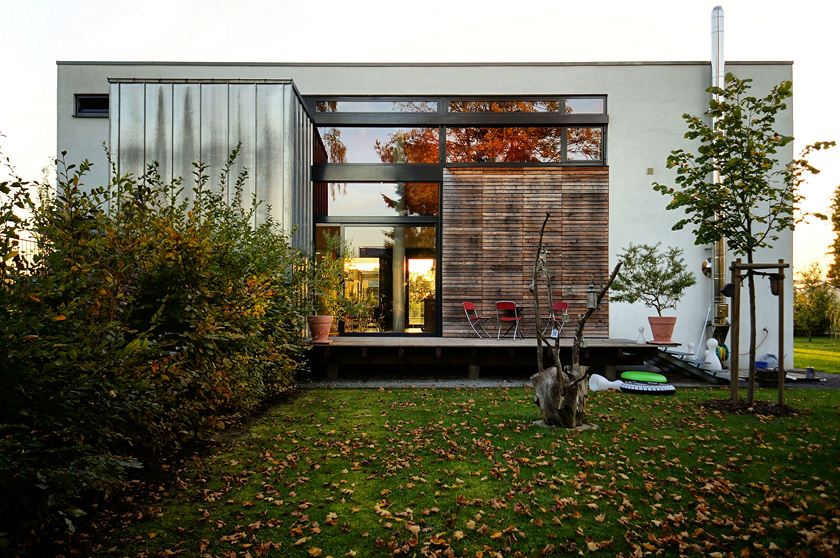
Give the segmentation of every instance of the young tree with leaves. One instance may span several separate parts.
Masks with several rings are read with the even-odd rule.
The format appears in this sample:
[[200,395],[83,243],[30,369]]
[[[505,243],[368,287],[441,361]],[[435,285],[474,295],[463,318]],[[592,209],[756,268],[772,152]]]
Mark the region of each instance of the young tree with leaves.
[[[739,78],[729,72],[726,76],[725,88],[712,87],[707,90],[713,95],[709,105],[708,117],[684,114],[688,129],[684,137],[699,143],[696,153],[681,149],[673,150],[667,160],[667,167],[676,171],[675,187],[654,182],[654,190],[671,198],[666,208],[683,210],[685,214],[673,227],[674,231],[690,226],[698,244],[712,244],[724,237],[728,247],[734,254],[746,257],[748,263],[754,263],[755,252],[761,248],[770,248],[779,238],[779,234],[792,229],[796,222],[795,214],[802,198],[799,188],[807,176],[820,172],[807,162],[807,157],[812,151],[830,148],[835,142],[820,142],[807,146],[799,157],[788,162],[779,160],[779,152],[793,141],[793,137],[785,135],[775,129],[777,115],[787,109],[787,101],[792,95],[792,81],[782,81],[763,97],[749,95],[751,80]],[[756,339],[756,318],[755,283],[753,271],[747,273],[750,327],[749,378],[748,402],[752,404],[754,397]]]

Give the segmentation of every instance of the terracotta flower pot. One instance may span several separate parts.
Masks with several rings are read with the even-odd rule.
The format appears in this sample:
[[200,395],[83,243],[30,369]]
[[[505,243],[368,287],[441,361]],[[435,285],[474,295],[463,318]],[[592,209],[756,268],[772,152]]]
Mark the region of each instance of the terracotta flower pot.
[[654,317],[653,316],[648,318],[653,337],[652,343],[670,343],[677,318],[673,316],[662,317],[658,316]]
[[314,315],[306,317],[307,319],[313,343],[322,343],[320,344],[330,343],[329,336],[332,324],[333,316],[329,315]]

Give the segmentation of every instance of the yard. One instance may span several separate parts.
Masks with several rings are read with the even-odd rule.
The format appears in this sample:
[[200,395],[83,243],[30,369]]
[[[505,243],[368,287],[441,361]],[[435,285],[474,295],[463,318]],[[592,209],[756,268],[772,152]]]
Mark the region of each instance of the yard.
[[[444,556],[625,555],[664,554],[761,556],[765,555],[836,556],[838,549],[838,490],[840,486],[840,390],[788,390],[787,401],[802,413],[787,417],[727,415],[701,408],[699,402],[727,397],[725,390],[683,389],[670,398],[603,392],[591,394],[589,421],[599,428],[579,433],[535,426],[538,416],[530,388],[512,389],[310,390],[269,410],[245,430],[220,443],[208,456],[198,457],[176,473],[172,488],[146,487],[131,509],[105,523],[81,551],[83,555],[112,556]],[[760,399],[775,400],[775,390],[759,390]]]
[[840,373],[840,337],[814,337],[809,341],[807,337],[796,337],[794,340],[794,366],[798,368],[803,368],[812,367],[819,371],[830,373]]

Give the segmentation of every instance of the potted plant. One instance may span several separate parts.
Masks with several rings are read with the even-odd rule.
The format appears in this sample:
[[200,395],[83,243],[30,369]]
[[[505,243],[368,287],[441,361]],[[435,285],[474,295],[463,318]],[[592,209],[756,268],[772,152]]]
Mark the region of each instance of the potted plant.
[[326,239],[326,250],[316,255],[309,263],[307,271],[307,296],[309,315],[307,319],[313,343],[329,343],[329,334],[331,330],[334,317],[343,315],[343,310],[347,304],[344,289],[346,249],[342,245],[338,237],[330,234]]
[[648,318],[653,336],[653,343],[669,343],[677,319],[673,316],[662,316],[662,311],[669,308],[674,309],[686,290],[697,282],[693,273],[688,271],[680,248],[670,247],[660,250],[660,242],[653,246],[645,244],[635,245],[631,243],[619,255],[619,259],[623,262],[623,266],[611,289],[613,301],[631,303],[641,302],[657,311],[657,315]]

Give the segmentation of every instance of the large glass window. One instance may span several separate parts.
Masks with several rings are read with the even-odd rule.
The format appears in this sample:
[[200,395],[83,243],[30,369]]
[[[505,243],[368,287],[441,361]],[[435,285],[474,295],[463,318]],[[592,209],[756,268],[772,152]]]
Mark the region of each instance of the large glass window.
[[439,163],[439,151],[438,128],[430,128],[417,127],[413,128],[334,127],[330,128],[319,128],[319,133],[327,152],[329,163]]
[[316,238],[316,250],[326,249],[324,239],[327,234],[341,234],[341,238],[352,247],[352,253],[346,267],[349,277],[345,287],[347,295],[353,300],[370,302],[358,306],[369,309],[362,315],[349,317],[345,322],[345,331],[351,333],[385,332],[406,333],[433,333],[436,326],[436,226],[327,225],[317,225]]
[[369,216],[435,216],[439,214],[439,184],[422,182],[386,182],[334,183],[316,183],[315,188],[324,188],[324,194],[315,198],[325,200],[321,204],[316,203],[316,216],[333,216],[346,217]]
[[510,163],[549,162],[562,162],[561,127],[451,127],[447,129],[446,144],[446,158],[448,163],[476,163],[487,162]]

